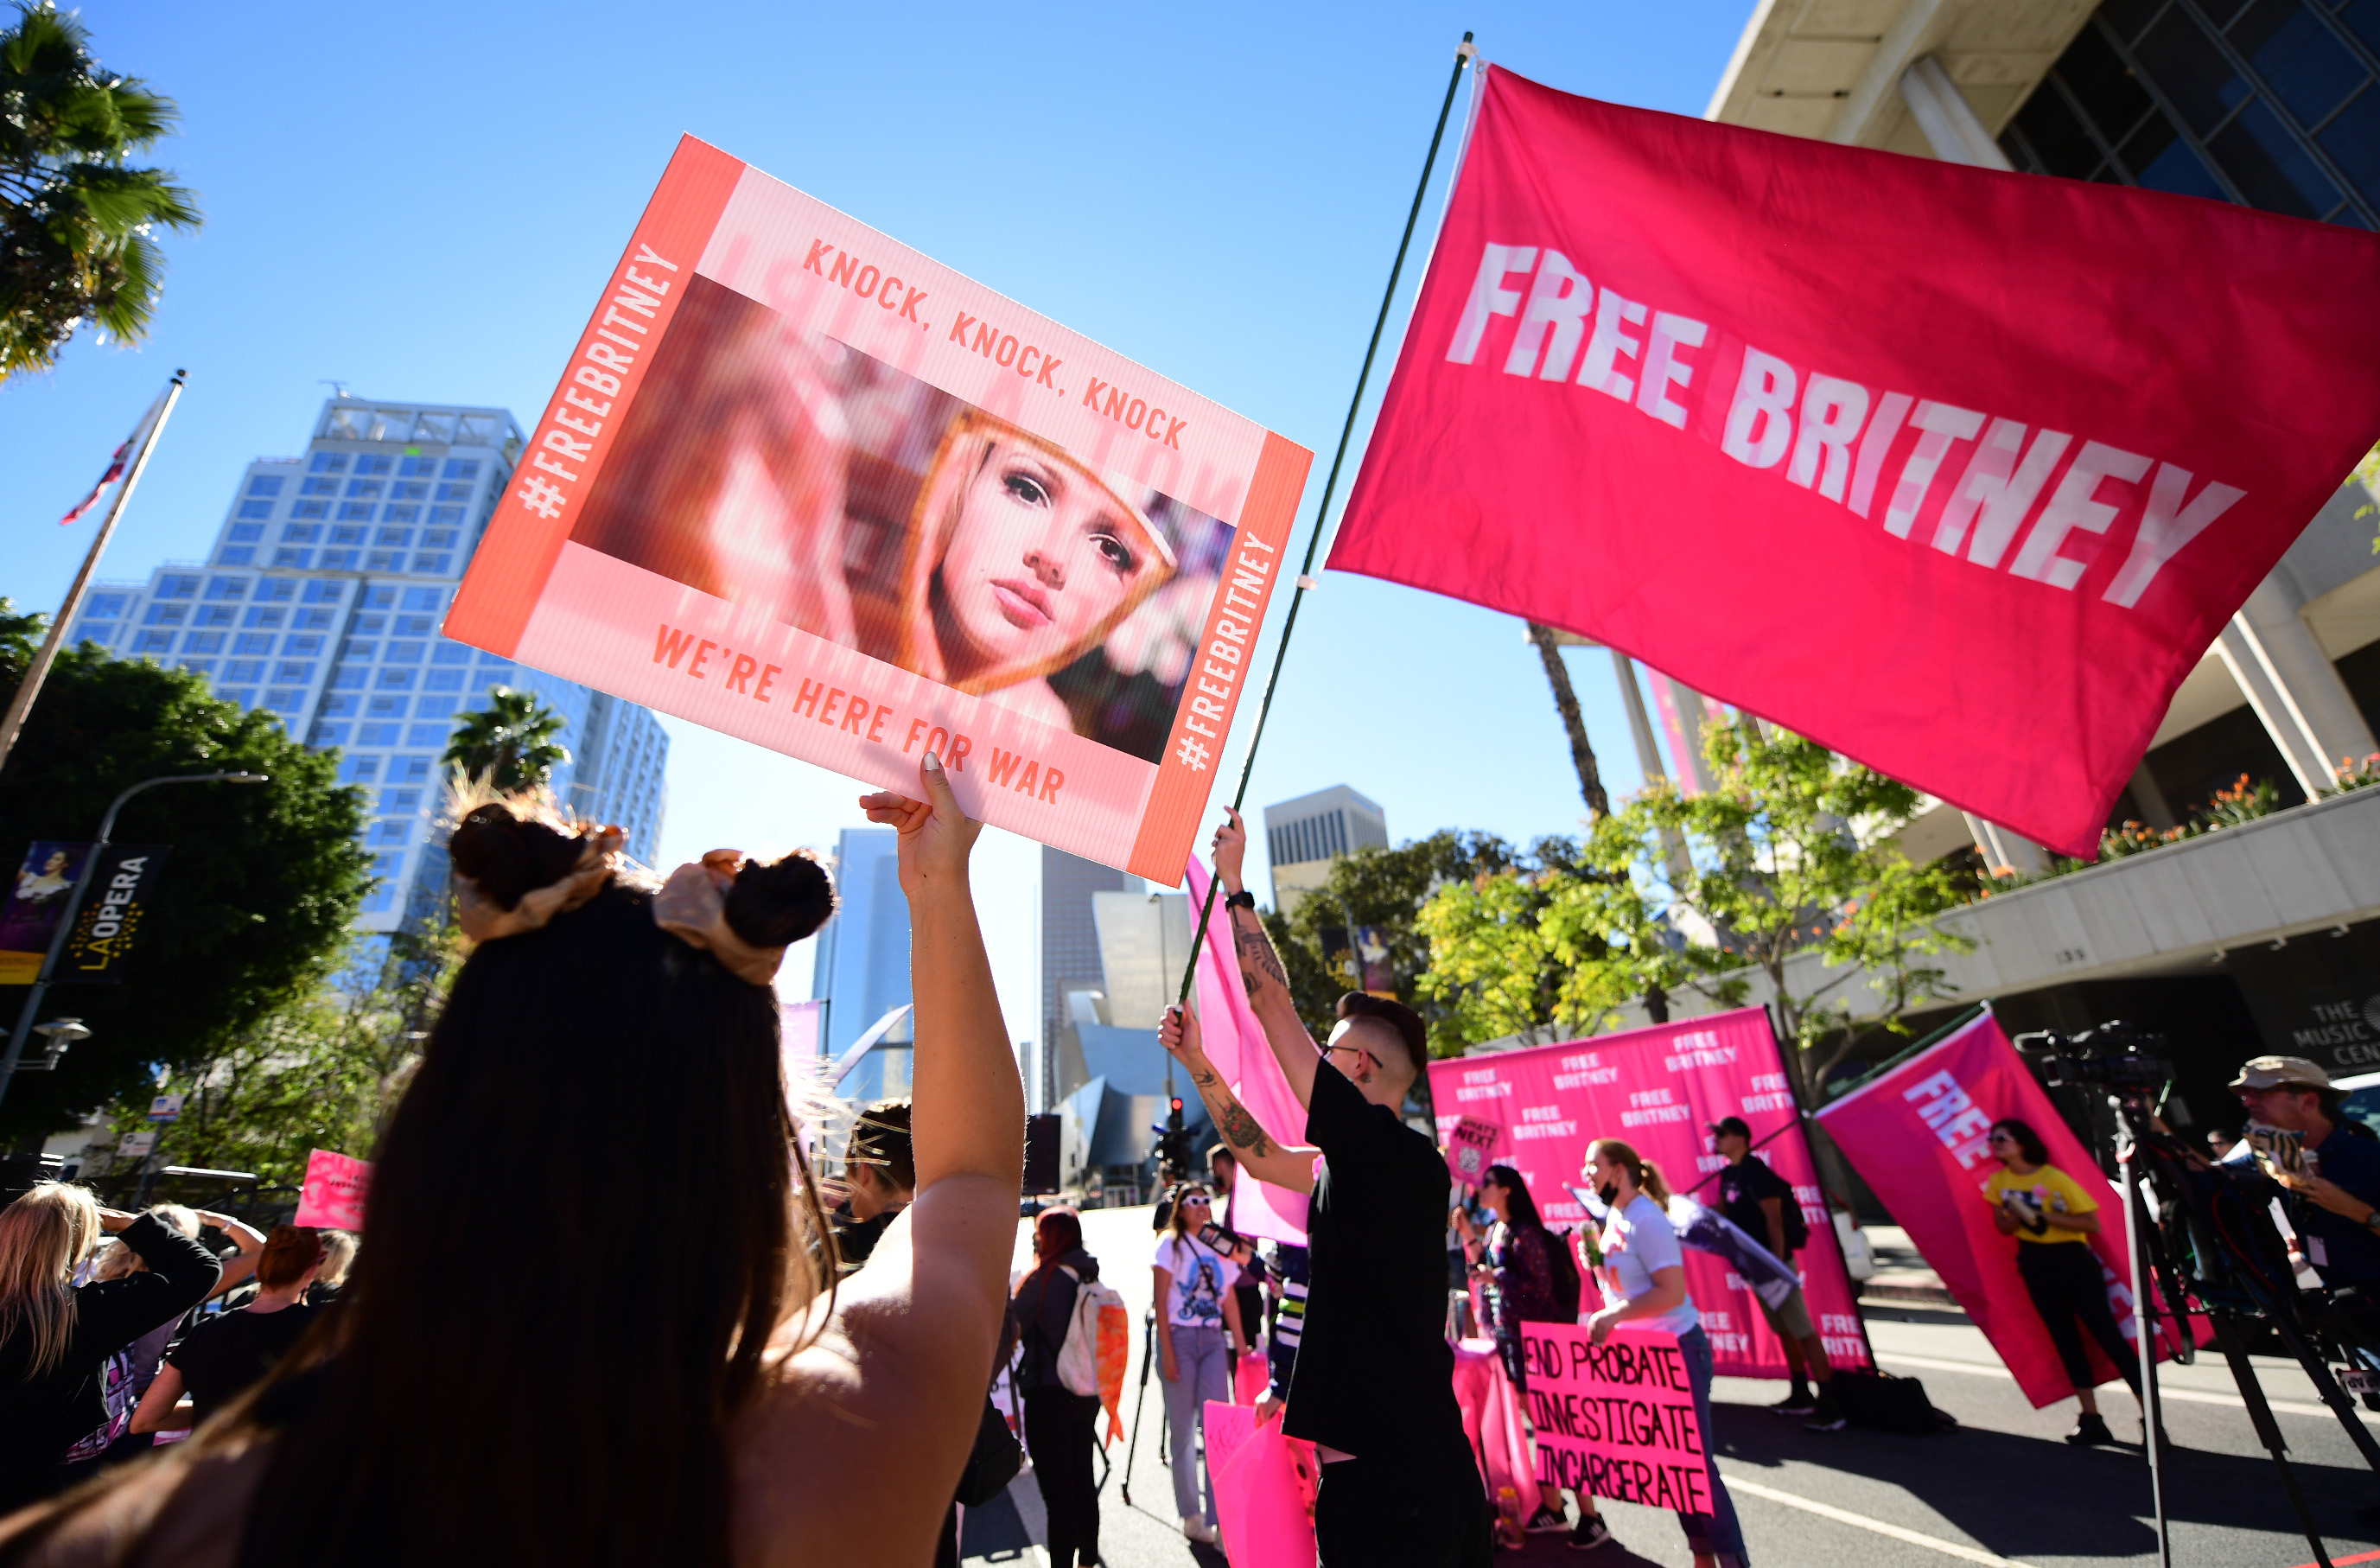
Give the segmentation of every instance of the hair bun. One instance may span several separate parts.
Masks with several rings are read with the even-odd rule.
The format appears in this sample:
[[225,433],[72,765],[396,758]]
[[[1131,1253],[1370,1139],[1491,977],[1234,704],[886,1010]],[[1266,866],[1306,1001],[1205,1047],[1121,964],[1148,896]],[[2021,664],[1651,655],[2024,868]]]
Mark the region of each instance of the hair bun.
[[824,924],[839,902],[827,869],[808,850],[795,850],[769,864],[748,859],[740,869],[724,899],[723,917],[736,936],[755,948],[783,947],[808,936]]
[[527,893],[558,881],[577,869],[588,844],[579,833],[548,813],[504,802],[491,802],[467,811],[451,833],[447,849],[455,874],[470,879],[482,897],[504,911],[513,911]]

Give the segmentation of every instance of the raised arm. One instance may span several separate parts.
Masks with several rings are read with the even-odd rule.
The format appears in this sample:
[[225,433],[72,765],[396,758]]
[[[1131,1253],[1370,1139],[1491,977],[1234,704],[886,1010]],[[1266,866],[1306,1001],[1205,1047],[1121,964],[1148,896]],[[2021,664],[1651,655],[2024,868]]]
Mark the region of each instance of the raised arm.
[[[1229,910],[1236,959],[1255,1013],[1300,1105],[1309,1105],[1314,1075],[1320,1061],[1319,1049],[1296,1011],[1282,965],[1255,909],[1235,904]],[[1228,896],[1245,892],[1244,865],[1248,835],[1239,812],[1226,807],[1227,822],[1216,832],[1211,849],[1216,874]]]
[[1168,1009],[1160,1029],[1160,1042],[1186,1069],[1215,1125],[1238,1160],[1242,1173],[1284,1189],[1309,1193],[1314,1185],[1313,1164],[1320,1150],[1309,1147],[1284,1146],[1273,1138],[1232,1093],[1203,1050],[1198,1019],[1186,1009],[1178,1006]]

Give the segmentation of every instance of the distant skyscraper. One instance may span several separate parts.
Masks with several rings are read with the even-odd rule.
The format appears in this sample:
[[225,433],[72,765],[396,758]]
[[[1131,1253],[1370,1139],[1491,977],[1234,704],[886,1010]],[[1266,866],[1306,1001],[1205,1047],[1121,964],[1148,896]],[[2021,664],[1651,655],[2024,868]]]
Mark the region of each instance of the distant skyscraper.
[[1140,878],[1045,845],[1041,850],[1040,962],[1042,987],[1042,1035],[1037,1053],[1039,1083],[1035,1108],[1048,1110],[1080,1082],[1068,1083],[1069,1064],[1061,1061],[1075,1019],[1067,1005],[1068,991],[1102,991],[1104,983],[1099,931],[1093,912],[1095,893],[1141,889]]
[[435,630],[509,476],[524,438],[507,410],[383,403],[340,397],[326,401],[303,456],[259,458],[248,465],[207,562],[165,564],[145,581],[97,583],[73,632],[127,657],[149,657],[207,675],[219,696],[273,712],[310,747],[343,747],[342,782],[372,786],[372,818],[365,832],[379,883],[367,898],[358,929],[385,933],[402,922],[417,881],[425,893],[443,881],[446,861],[433,833],[442,784],[439,762],[459,711],[480,705],[495,685],[528,691],[568,721],[562,738],[574,757],[552,779],[557,796],[577,813],[624,827],[628,853],[650,864],[657,850],[668,738],[649,711],[440,637]]
[[1390,845],[1382,808],[1342,784],[1265,808],[1264,815],[1275,908],[1286,915],[1300,898],[1326,880],[1331,861],[1354,849]]
[[[890,828],[868,827],[842,831],[833,866],[841,906],[820,934],[812,994],[827,1003],[821,1053],[831,1061],[838,1058],[891,1009],[912,1000],[908,906],[897,879],[897,832]],[[844,1082],[838,1092],[847,1098],[866,1100],[906,1093],[909,1032],[905,1019]]]

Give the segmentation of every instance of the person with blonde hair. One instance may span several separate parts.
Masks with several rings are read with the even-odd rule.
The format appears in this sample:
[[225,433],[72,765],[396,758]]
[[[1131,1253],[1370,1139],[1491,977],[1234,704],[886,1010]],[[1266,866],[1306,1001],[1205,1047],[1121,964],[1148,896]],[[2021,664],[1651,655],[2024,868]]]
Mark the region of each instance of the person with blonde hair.
[[[369,1234],[346,1300],[259,1385],[165,1455],[0,1529],[0,1563],[79,1568],[136,1560],[148,1568],[310,1568],[331,1539],[349,1567],[766,1568],[855,1563],[925,1568],[976,1435],[1000,1337],[1022,1175],[1024,1100],[968,884],[975,837],[937,761],[927,760],[917,794],[863,796],[868,819],[898,831],[897,878],[909,904],[916,1014],[912,1124],[918,1193],[859,1271],[840,1281],[783,1070],[774,975],[788,945],[822,926],[834,904],[826,869],[804,853],[764,863],[718,850],[655,882],[621,863],[619,830],[565,821],[532,801],[489,801],[465,812],[449,838],[458,923],[473,944],[374,1157]],[[527,1233],[540,1269],[481,1268]]]
[[[1674,1334],[1690,1378],[1706,1453],[1710,1454],[1713,1352],[1685,1283],[1682,1249],[1666,1209],[1671,1194],[1658,1166],[1622,1140],[1602,1136],[1589,1144],[1581,1173],[1604,1208],[1606,1218],[1598,1244],[1605,1262],[1597,1271],[1605,1304],[1585,1320],[1593,1343],[1600,1344],[1622,1323],[1641,1322]],[[1744,1568],[1748,1561],[1736,1512],[1713,1461],[1705,1464],[1712,1501],[1709,1513],[1678,1513],[1696,1568]],[[1609,1541],[1609,1528],[1591,1513],[1575,1527],[1569,1545],[1585,1550]]]
[[322,1306],[338,1299],[358,1249],[358,1239],[353,1232],[325,1228],[317,1232],[322,1246],[322,1259],[314,1282],[305,1295],[309,1306]]
[[[65,1462],[69,1448],[109,1425],[103,1375],[109,1361],[137,1338],[198,1304],[217,1282],[221,1267],[212,1252],[154,1214],[136,1216],[101,1207],[88,1188],[43,1181],[0,1210],[0,1514],[49,1496],[72,1477]],[[103,1233],[113,1233],[146,1265],[143,1270],[73,1289],[70,1282]]]

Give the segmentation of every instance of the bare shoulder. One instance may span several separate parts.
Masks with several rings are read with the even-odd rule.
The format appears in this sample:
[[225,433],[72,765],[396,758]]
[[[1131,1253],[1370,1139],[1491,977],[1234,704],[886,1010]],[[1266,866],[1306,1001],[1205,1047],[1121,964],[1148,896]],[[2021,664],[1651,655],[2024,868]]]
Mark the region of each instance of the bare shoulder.
[[[195,1457],[169,1453],[143,1463],[93,1491],[62,1500],[43,1538],[18,1561],[30,1568],[232,1568],[249,1502],[270,1459],[270,1443],[259,1441]],[[12,1532],[0,1531],[0,1542],[6,1542]]]

